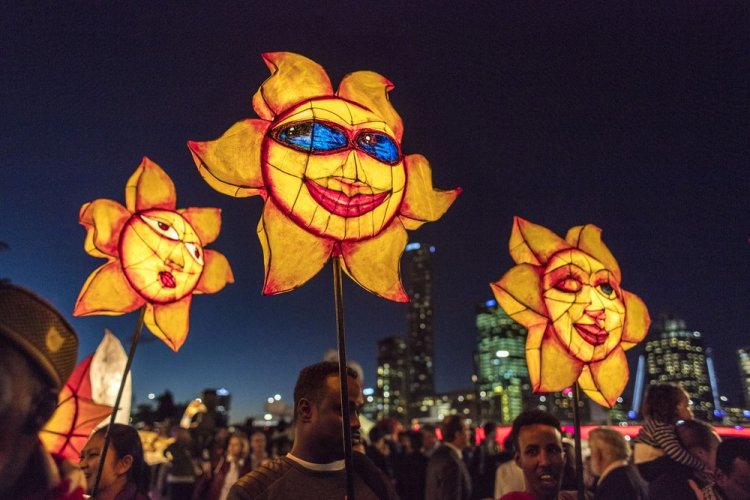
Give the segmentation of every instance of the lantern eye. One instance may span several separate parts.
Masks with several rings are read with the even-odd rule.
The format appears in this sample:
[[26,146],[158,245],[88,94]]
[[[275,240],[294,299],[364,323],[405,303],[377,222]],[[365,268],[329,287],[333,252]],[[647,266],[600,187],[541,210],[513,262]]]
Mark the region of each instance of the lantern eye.
[[574,293],[579,291],[582,287],[582,282],[572,276],[567,276],[558,281],[554,284],[554,288],[564,292]]
[[195,243],[191,243],[185,242],[185,245],[190,255],[198,264],[203,265],[204,263],[202,250],[200,245]]
[[615,289],[609,282],[604,282],[597,285],[597,290],[603,295],[608,298],[612,299],[616,297]]
[[161,235],[167,238],[175,241],[179,240],[179,235],[174,227],[169,223],[163,220],[158,219],[141,214],[140,217],[144,222],[156,232]]
[[343,149],[348,146],[348,140],[344,131],[331,124],[314,121],[306,121],[289,124],[281,127],[275,130],[272,135],[278,141],[296,150],[312,153],[329,153]]
[[385,134],[373,131],[363,131],[358,134],[356,138],[356,147],[377,160],[386,163],[393,164],[399,161],[399,149],[397,144],[392,138]]

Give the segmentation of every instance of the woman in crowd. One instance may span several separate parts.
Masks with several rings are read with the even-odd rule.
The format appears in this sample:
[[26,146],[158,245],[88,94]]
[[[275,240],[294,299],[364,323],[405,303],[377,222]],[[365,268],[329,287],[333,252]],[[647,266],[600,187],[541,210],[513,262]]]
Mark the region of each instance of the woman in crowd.
[[[146,465],[143,458],[143,451],[139,435],[135,429],[127,425],[121,424],[112,424],[110,432],[110,442],[102,470],[96,496],[97,500],[149,500],[147,489],[148,480]],[[80,467],[87,479],[87,493],[92,494],[96,479],[108,426],[96,431],[90,438],[82,450],[80,457]]]

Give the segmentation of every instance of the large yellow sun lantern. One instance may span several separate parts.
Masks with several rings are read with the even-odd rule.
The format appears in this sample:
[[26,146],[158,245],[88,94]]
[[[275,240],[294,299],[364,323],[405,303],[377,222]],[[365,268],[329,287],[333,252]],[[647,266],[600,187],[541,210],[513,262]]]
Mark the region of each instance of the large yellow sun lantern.
[[79,221],[86,229],[85,250],[91,255],[109,260],[88,277],[78,297],[74,311],[74,316],[123,314],[145,306],[144,321],[149,330],[176,352],[184,344],[189,328],[189,310],[193,293],[216,293],[233,281],[232,271],[226,258],[219,252],[203,248],[218,237],[221,223],[220,208],[198,208],[176,209],[176,192],[173,182],[158,165],[145,158],[126,184],[126,207],[107,199],[99,199],[81,206]]
[[335,93],[324,68],[311,60],[293,53],[265,53],[263,57],[272,74],[253,97],[253,106],[260,119],[247,119],[237,123],[216,141],[188,143],[196,164],[207,183],[220,192],[237,197],[259,195],[266,201],[257,231],[264,253],[265,271],[264,294],[274,294],[288,291],[300,286],[316,275],[330,258],[341,256],[344,271],[365,289],[390,300],[408,302],[400,280],[399,260],[408,240],[406,232],[441,217],[459,194],[460,189],[445,191],[433,189],[430,164],[422,155],[403,155],[401,148],[403,123],[388,99],[388,92],[394,87],[385,77],[370,71],[358,71],[345,76]]
[[591,224],[570,228],[564,240],[546,228],[515,217],[509,245],[511,256],[517,265],[491,286],[500,305],[509,316],[527,328],[526,359],[534,392],[556,392],[571,386],[577,381],[582,390],[594,401],[611,408],[624,390],[629,374],[625,352],[645,337],[651,319],[641,298],[621,288],[621,271],[615,258],[601,240],[601,229]]

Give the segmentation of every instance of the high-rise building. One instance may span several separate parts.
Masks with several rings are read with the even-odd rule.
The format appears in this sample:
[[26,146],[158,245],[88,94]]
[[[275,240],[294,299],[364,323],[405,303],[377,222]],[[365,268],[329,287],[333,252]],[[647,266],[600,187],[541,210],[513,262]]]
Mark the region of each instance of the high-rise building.
[[434,377],[434,353],[431,255],[435,253],[435,247],[418,243],[411,243],[406,246],[404,257],[403,273],[407,293],[410,299],[407,310],[408,394],[408,418],[425,416],[421,410],[418,401],[435,394]]
[[745,409],[750,410],[750,346],[737,349],[738,359],[743,391]]
[[525,358],[526,329],[509,317],[500,307],[495,300],[489,300],[477,307],[476,318],[477,338],[475,352],[475,382],[479,403],[479,418],[502,423],[511,423],[524,408],[525,399],[531,392],[529,376]]
[[378,341],[377,372],[377,384],[374,396],[377,406],[376,416],[378,420],[392,416],[400,417],[400,421],[406,416],[408,383],[407,376],[408,371],[407,362],[407,347],[405,338],[393,336]]
[[711,389],[706,354],[700,332],[687,329],[683,319],[662,314],[652,325],[645,347],[646,385],[671,382],[682,386],[690,396],[696,418],[703,420],[714,420],[714,396]]

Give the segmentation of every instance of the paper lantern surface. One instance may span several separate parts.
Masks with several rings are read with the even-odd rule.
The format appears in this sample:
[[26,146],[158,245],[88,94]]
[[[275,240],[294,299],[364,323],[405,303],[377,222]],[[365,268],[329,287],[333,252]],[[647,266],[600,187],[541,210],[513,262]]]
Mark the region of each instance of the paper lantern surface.
[[172,181],[160,167],[145,157],[126,184],[126,206],[111,200],[99,199],[83,205],[80,211],[79,221],[87,230],[85,249],[91,256],[107,258],[108,262],[97,269],[88,277],[78,297],[74,311],[75,316],[98,314],[111,315],[125,314],[145,305],[145,323],[149,330],[176,352],[184,342],[189,330],[189,308],[194,293],[216,293],[233,281],[232,271],[225,257],[217,251],[203,248],[218,237],[221,223],[220,210],[216,208],[198,208],[176,209],[176,193]]
[[[108,405],[114,407],[124,371],[127,363],[127,355],[120,341],[109,330],[105,330],[104,336],[96,350],[91,363],[90,372],[92,398],[96,403]],[[119,408],[115,419],[115,423],[129,424],[131,408],[132,390],[131,374],[129,371],[123,390]]]
[[601,229],[592,225],[578,226],[570,229],[564,240],[547,229],[516,217],[510,240],[510,253],[517,265],[491,286],[500,305],[507,314],[527,328],[526,359],[534,392],[554,392],[563,390],[577,382],[590,398],[603,406],[612,407],[624,389],[630,374],[624,352],[645,338],[650,321],[647,308],[640,298],[621,288],[621,271],[614,257],[601,240]]
[[362,287],[382,297],[401,302],[409,301],[400,282],[399,260],[407,241],[406,232],[441,217],[459,194],[460,189],[442,191],[433,188],[429,163],[421,155],[404,155],[401,150],[402,122],[386,95],[394,86],[381,75],[370,71],[358,71],[345,76],[335,94],[327,74],[320,65],[300,55],[282,52],[263,54],[264,59],[272,74],[253,97],[253,106],[260,119],[250,119],[237,123],[216,141],[188,143],[196,164],[207,183],[222,193],[238,197],[259,195],[266,201],[257,232],[264,252],[265,274],[263,294],[282,293],[302,285],[318,273],[331,256],[342,256],[344,271]]
[[102,422],[106,423],[112,411],[112,407],[96,403],[92,398],[92,393],[90,377],[90,367],[93,357],[93,354],[83,360],[75,369],[64,386],[60,393],[56,410],[39,434],[40,439],[47,450],[51,452],[58,453],[77,463],[81,451],[85,445],[92,431]]

